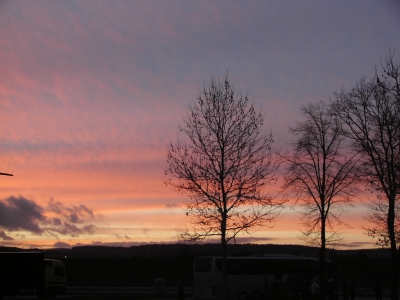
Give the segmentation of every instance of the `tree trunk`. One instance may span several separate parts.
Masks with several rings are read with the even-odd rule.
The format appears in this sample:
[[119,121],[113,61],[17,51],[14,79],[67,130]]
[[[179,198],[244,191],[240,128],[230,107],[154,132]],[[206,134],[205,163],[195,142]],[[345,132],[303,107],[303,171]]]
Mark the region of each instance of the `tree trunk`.
[[395,197],[390,197],[394,199],[389,199],[389,209],[388,213],[387,222],[390,239],[390,244],[392,264],[391,277],[392,281],[391,294],[391,300],[398,300],[399,278],[399,260],[398,253],[396,245],[395,230]]
[[224,217],[221,226],[221,235],[222,255],[222,263],[223,283],[223,299],[225,300],[229,300],[228,280],[227,277],[227,258],[226,247],[227,249],[226,242],[226,220]]
[[325,219],[325,215],[321,216],[321,239],[320,260],[320,268],[319,272],[320,282],[320,299],[325,299],[325,289],[326,291],[325,285],[326,281],[325,274],[325,267],[326,247],[326,234],[325,232],[326,228]]

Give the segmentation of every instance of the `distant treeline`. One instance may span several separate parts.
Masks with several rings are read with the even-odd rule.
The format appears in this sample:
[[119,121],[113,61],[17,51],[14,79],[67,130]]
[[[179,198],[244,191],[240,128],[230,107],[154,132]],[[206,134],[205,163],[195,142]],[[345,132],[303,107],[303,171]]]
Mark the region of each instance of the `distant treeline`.
[[[69,284],[92,285],[106,283],[110,284],[139,285],[151,285],[155,279],[160,277],[166,280],[167,285],[175,285],[180,279],[189,287],[192,283],[192,277],[193,261],[195,257],[208,255],[215,256],[220,255],[220,246],[216,244],[190,245],[180,244],[154,244],[128,247],[82,246],[69,249],[55,249],[39,250],[44,252],[46,258],[54,258],[63,260],[67,271],[67,280]],[[348,281],[356,283],[371,283],[377,280],[383,283],[389,281],[390,268],[391,264],[389,249],[343,250],[330,249],[327,256],[332,262],[336,270],[336,277],[339,282],[344,278]],[[233,244],[228,246],[228,256],[248,256],[258,254],[289,254],[318,257],[319,252],[318,248],[297,245],[281,245]],[[0,247],[0,251],[27,251],[22,249]]]

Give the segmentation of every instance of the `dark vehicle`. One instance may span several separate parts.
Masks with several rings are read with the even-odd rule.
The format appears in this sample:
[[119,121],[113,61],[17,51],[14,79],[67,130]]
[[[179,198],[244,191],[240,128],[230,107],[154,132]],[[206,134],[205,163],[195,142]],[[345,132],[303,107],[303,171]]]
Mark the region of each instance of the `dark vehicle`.
[[66,282],[65,269],[63,264],[60,260],[44,259],[43,253],[39,252],[0,252],[0,300],[4,296],[27,295],[35,295],[39,297],[54,298],[59,294],[65,293]]
[[[309,298],[309,291],[311,283],[315,282],[319,282],[319,258],[304,257],[291,255],[259,255],[261,256],[241,257],[227,257],[227,271],[228,287],[231,298],[241,300],[285,299],[292,300]],[[221,257],[199,257],[195,259],[193,281],[194,287],[193,296],[194,300],[219,300],[223,298],[222,262]],[[327,261],[327,267],[328,277],[331,277],[331,263]]]

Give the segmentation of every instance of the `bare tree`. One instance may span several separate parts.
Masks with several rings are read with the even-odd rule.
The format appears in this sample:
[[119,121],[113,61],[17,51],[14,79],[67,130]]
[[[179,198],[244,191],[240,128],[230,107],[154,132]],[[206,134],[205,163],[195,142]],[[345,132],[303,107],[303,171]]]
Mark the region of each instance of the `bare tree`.
[[[399,260],[397,251],[395,226],[396,222],[396,202],[399,198],[400,184],[400,172],[399,168],[400,160],[400,80],[399,74],[400,66],[393,61],[394,53],[390,52],[382,64],[382,73],[378,74],[376,70],[374,77],[369,81],[363,78],[348,92],[343,91],[336,93],[336,99],[334,105],[336,113],[347,126],[347,136],[351,138],[353,149],[363,154],[360,177],[369,189],[387,202],[382,206],[377,206],[380,218],[382,213],[386,214],[386,223],[384,227],[377,225],[376,229],[385,229],[391,251],[392,265],[392,292],[391,296],[393,300],[398,298],[399,276]],[[377,220],[372,218],[371,222]]]
[[220,238],[223,259],[222,264],[224,283],[224,298],[228,298],[226,271],[226,244],[241,232],[249,233],[263,225],[271,226],[279,216],[283,202],[277,200],[265,191],[265,187],[274,180],[278,164],[274,158],[272,148],[273,136],[262,132],[263,122],[263,116],[255,110],[253,104],[249,105],[247,96],[243,98],[240,92],[236,93],[226,76],[222,82],[213,78],[209,87],[204,89],[190,105],[186,116],[183,120],[184,126],[179,126],[179,131],[185,133],[186,139],[177,138],[176,143],[170,142],[167,148],[167,158],[165,172],[165,182],[173,188],[189,196],[190,200],[187,204],[186,212],[188,223],[179,232],[181,238],[186,241],[194,242],[216,236]]
[[301,222],[305,229],[303,233],[306,241],[320,247],[320,271],[321,295],[324,295],[326,245],[330,242],[335,242],[338,238],[336,225],[343,224],[340,218],[342,212],[355,196],[357,188],[357,179],[354,174],[356,160],[355,155],[346,150],[341,125],[337,117],[330,113],[329,108],[322,102],[316,104],[310,104],[300,109],[305,119],[294,128],[290,129],[293,135],[299,137],[292,145],[294,150],[281,156],[286,165],[283,190],[293,195],[302,208]]

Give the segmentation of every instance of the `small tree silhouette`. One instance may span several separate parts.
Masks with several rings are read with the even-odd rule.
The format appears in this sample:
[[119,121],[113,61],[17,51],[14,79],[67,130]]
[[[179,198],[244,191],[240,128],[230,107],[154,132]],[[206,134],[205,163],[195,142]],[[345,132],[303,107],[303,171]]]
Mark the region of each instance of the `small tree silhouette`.
[[299,138],[292,144],[293,148],[292,152],[281,155],[282,160],[286,165],[284,176],[285,181],[282,189],[289,194],[292,194],[301,206],[301,219],[304,230],[303,234],[305,241],[320,248],[320,270],[321,294],[324,295],[326,245],[339,239],[336,226],[342,224],[340,217],[345,208],[356,195],[358,179],[355,175],[356,165],[356,154],[349,153],[346,149],[342,132],[342,127],[338,118],[330,112],[329,107],[322,102],[310,105],[300,108],[305,119],[294,128],[291,128],[291,133]]

